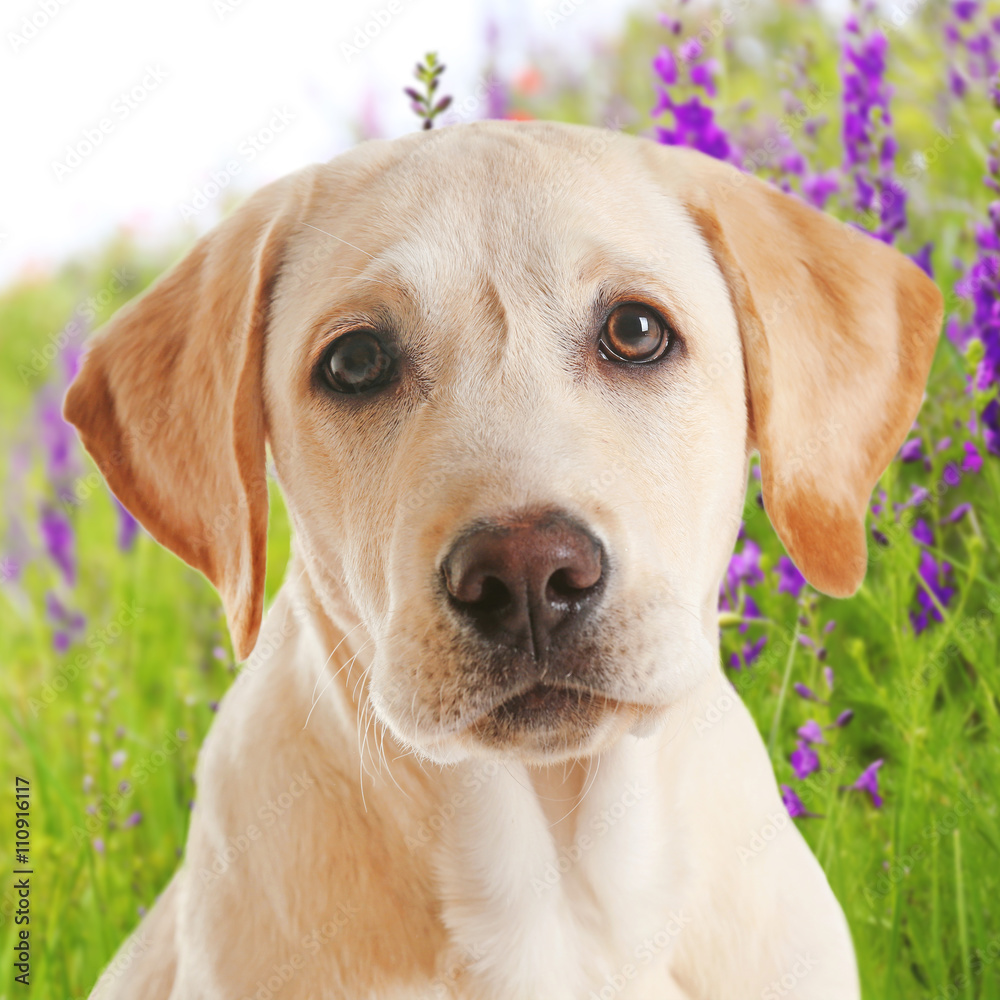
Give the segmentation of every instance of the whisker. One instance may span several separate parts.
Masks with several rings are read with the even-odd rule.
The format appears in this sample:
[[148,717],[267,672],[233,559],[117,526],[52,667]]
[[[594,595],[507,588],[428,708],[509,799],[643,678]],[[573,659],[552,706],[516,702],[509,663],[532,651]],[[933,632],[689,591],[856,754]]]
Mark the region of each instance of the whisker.
[[361,252],[373,260],[377,259],[375,256],[334,234],[328,232],[318,227],[312,225],[308,223],[302,222],[301,224],[324,234]]

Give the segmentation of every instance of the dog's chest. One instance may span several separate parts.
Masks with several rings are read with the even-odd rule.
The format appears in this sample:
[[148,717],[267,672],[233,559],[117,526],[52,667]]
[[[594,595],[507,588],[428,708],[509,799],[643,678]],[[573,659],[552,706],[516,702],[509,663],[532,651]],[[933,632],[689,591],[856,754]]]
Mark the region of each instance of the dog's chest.
[[610,986],[617,998],[646,996],[651,983],[662,982],[673,941],[685,921],[669,876],[672,866],[654,768],[656,759],[629,740],[604,757],[587,779],[582,796],[559,828],[572,834],[557,836],[528,774],[522,768],[478,763],[457,769],[438,816],[442,834],[437,867],[444,919],[451,935],[451,952],[443,958],[438,974],[442,995],[489,1000],[514,997],[577,1000]]

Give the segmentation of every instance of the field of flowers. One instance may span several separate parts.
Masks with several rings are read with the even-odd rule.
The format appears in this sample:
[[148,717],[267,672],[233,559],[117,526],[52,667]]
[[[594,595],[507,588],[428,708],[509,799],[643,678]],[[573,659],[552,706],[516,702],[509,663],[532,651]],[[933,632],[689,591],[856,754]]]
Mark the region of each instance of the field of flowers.
[[[449,78],[432,60],[420,68],[414,111],[436,128],[463,117],[540,117],[600,124],[695,147],[743,167],[897,246],[933,274],[947,297],[946,326],[919,421],[872,499],[869,576],[856,598],[837,602],[814,593],[784,553],[762,510],[755,472],[749,484],[741,538],[720,594],[726,668],[767,741],[788,810],[815,850],[848,914],[867,998],[1000,998],[1000,111],[1000,8],[978,0],[853,7],[846,24],[832,24],[809,2],[768,5],[726,0],[713,6],[679,3],[657,18],[634,16],[596,53],[585,77],[546,49],[514,80],[492,78],[487,96],[438,107]],[[149,283],[184,247],[142,253],[126,238],[53,274],[28,276],[0,296],[0,438],[4,460],[0,537],[0,753],[5,789],[20,775],[31,782],[32,986],[16,984],[11,795],[4,798],[0,883],[0,995],[66,1000],[86,996],[101,968],[166,883],[180,858],[196,792],[191,773],[218,700],[237,672],[217,597],[203,578],[153,543],[109,493],[60,415],[60,402],[88,333]],[[288,525],[277,494],[273,496],[267,596],[279,586],[288,550]]]

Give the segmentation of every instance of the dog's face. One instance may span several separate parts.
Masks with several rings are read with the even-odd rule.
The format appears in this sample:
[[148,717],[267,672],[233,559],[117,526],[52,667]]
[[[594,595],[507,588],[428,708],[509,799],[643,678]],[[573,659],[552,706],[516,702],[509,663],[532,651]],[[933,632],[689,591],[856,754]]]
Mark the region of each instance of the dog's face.
[[[706,158],[607,133],[562,126],[491,123],[372,145],[271,187],[205,241],[97,343],[66,406],[117,492],[154,534],[208,574],[223,592],[240,652],[248,653],[260,615],[264,440],[268,441],[308,571],[330,611],[346,606],[364,623],[374,649],[367,691],[377,714],[402,741],[439,760],[499,752],[537,761],[596,751],[630,728],[646,727],[717,666],[717,589],[737,532],[750,447],[761,450],[767,511],[808,578],[831,593],[850,593],[864,573],[863,514],[870,488],[913,421],[941,318],[936,288],[901,256]],[[164,444],[122,446],[128,425],[160,372],[183,409]],[[177,510],[173,493],[205,497],[203,513]],[[184,316],[184,295],[197,297],[196,316]]]
[[553,156],[546,144],[500,141],[493,132],[453,131],[388,162],[346,218],[331,197],[302,233],[277,282],[265,364],[267,411],[275,465],[308,561],[344,591],[374,639],[370,694],[381,717],[409,743],[445,756],[470,745],[544,755],[593,746],[679,697],[715,660],[718,583],[735,536],[745,480],[746,410],[738,329],[723,280],[685,207],[662,193],[634,162],[598,172],[574,155]]

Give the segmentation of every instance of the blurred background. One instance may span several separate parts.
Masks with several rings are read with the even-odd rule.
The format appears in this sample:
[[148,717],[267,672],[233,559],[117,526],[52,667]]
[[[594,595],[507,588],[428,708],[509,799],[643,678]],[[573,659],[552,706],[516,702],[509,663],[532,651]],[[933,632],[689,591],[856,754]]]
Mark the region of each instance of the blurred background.
[[[152,542],[109,493],[59,411],[88,334],[168,267],[248,193],[275,177],[369,139],[486,118],[551,118],[619,129],[728,160],[908,253],[937,280],[946,297],[945,327],[921,416],[871,500],[868,579],[857,597],[838,602],[813,593],[781,548],[763,512],[756,467],[749,480],[740,541],[720,592],[725,670],[753,713],[771,755],[787,810],[815,850],[851,922],[867,998],[1000,998],[1000,667],[1000,162],[1000,6],[976,0],[901,0],[895,2],[542,0],[454,5],[442,0],[344,0],[336,4],[266,0],[189,0],[151,7],[118,0],[11,0],[1,15],[0,101],[7,135],[0,217],[0,783],[11,791],[0,809],[0,997],[81,998],[180,863],[190,811],[198,800],[193,774],[199,744],[237,671],[217,597],[203,578]],[[31,782],[31,985],[15,983],[14,778]],[[281,499],[273,490],[267,595],[280,585],[290,541]]]

